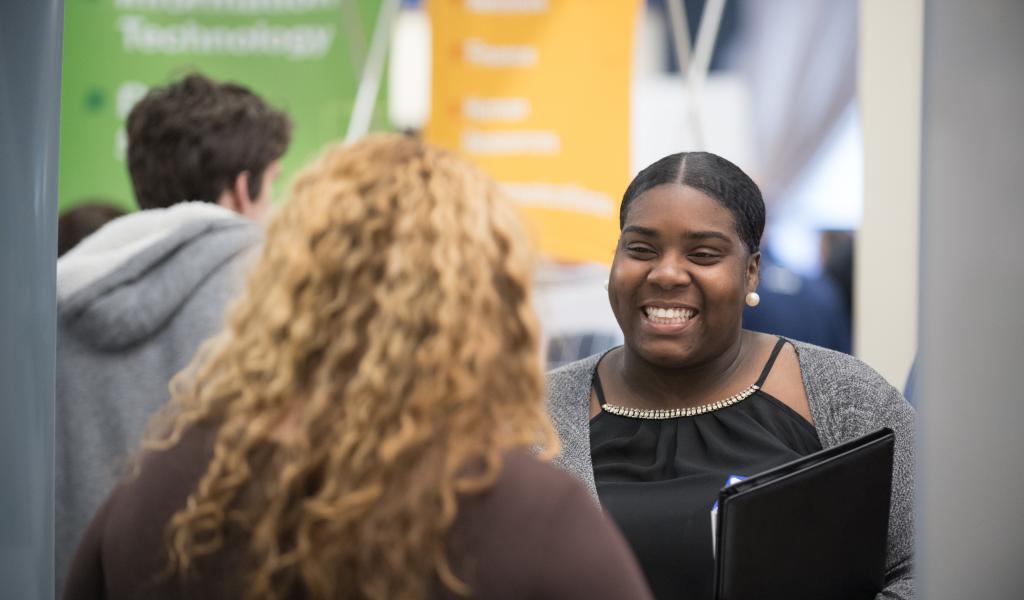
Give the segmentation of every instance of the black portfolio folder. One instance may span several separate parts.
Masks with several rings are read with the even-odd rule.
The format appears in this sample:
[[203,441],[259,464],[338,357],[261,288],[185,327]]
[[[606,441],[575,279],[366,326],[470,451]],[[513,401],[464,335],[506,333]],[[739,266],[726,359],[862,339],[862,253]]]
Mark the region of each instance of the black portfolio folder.
[[858,600],[871,599],[883,588],[893,459],[894,435],[890,429],[883,429],[751,477],[722,489],[717,503],[715,600]]

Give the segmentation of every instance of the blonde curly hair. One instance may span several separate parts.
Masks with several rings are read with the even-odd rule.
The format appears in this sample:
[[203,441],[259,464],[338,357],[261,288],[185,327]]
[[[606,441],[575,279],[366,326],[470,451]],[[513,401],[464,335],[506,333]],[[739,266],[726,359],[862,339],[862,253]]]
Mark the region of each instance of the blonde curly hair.
[[531,307],[532,256],[513,209],[500,198],[494,182],[462,160],[408,135],[374,135],[349,147],[331,147],[296,179],[289,200],[271,224],[262,258],[250,274],[245,292],[229,312],[225,332],[209,343],[172,384],[172,401],[153,423],[145,449],[170,449],[193,425],[216,424],[213,457],[186,505],[167,524],[170,569],[184,576],[197,559],[223,549],[229,536],[241,531],[252,562],[245,581],[247,597],[278,598],[299,591],[311,598],[415,599],[427,597],[438,580],[461,595],[469,591],[449,563],[447,536],[463,498],[491,487],[509,449],[531,447],[550,457],[557,449],[557,439],[544,411],[536,318]]

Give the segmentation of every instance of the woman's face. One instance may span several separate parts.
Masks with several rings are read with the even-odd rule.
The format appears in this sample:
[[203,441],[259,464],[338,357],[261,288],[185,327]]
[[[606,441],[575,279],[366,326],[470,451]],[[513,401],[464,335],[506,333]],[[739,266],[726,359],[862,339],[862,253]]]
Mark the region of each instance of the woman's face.
[[759,254],[751,255],[737,233],[732,214],[718,202],[694,188],[677,184],[665,184],[646,191],[632,202],[617,247],[609,279],[609,300],[624,335],[627,349],[652,364],[668,367],[694,366],[716,358],[738,342],[745,295],[757,286]]

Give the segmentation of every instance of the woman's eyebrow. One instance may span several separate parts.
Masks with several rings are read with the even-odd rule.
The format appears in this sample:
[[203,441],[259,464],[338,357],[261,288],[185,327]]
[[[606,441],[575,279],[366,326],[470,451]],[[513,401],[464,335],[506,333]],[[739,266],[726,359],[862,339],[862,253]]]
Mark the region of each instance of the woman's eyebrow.
[[727,242],[731,242],[731,239],[725,234],[718,231],[711,230],[707,231],[694,231],[688,232],[682,237],[689,239],[696,240],[709,239],[707,238],[719,239]]
[[621,234],[632,233],[636,233],[644,236],[651,237],[658,237],[658,234],[656,230],[650,228],[634,225],[624,227]]

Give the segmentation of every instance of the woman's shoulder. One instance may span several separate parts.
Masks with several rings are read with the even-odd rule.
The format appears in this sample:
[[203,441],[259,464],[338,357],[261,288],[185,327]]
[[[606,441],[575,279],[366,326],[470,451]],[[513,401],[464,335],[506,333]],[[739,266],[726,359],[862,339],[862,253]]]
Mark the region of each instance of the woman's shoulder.
[[571,405],[589,401],[589,394],[595,369],[604,353],[599,353],[562,366],[550,371],[546,375],[546,389],[548,401],[552,408],[558,406]]
[[621,535],[580,482],[567,473],[525,451],[506,452],[500,474],[492,487],[476,499],[464,503],[452,533],[455,547],[463,549],[473,560],[474,569],[467,578],[474,587],[475,597],[500,598],[522,597],[611,599],[616,598],[651,598],[640,569]]
[[883,426],[899,431],[907,430],[912,426],[913,410],[899,391],[880,374],[864,362],[848,354],[797,341],[791,340],[797,353],[802,378],[817,428],[826,447]]
[[478,497],[468,499],[462,506],[463,513],[460,517],[461,528],[471,530],[479,526],[491,533],[503,531],[510,535],[536,538],[545,537],[561,513],[568,508],[570,512],[580,509],[586,510],[594,503],[578,481],[564,471],[524,450],[514,450],[505,453],[498,475],[489,489]]
[[554,382],[561,382],[576,381],[581,379],[585,379],[589,382],[597,365],[601,358],[606,352],[601,352],[558,367],[547,372],[546,377],[549,385]]
[[[577,488],[582,489],[581,483],[565,471],[525,450],[517,450],[506,453],[501,470],[494,488],[499,493],[511,492],[511,496],[518,496],[521,491],[524,497],[536,501],[549,502],[564,494],[576,495]],[[589,501],[589,497],[584,494],[580,496]],[[544,494],[537,494],[542,489]]]
[[848,385],[852,382],[859,382],[865,384],[895,389],[874,369],[859,359],[849,354],[803,342],[795,340],[788,340],[794,346],[805,382],[812,380],[815,384],[831,386]]
[[[604,353],[600,353],[565,365],[549,372],[546,377],[546,397],[548,413],[563,442],[563,453],[575,454],[567,445],[574,438],[586,435],[592,384],[596,368]],[[589,464],[589,457],[585,462]]]

